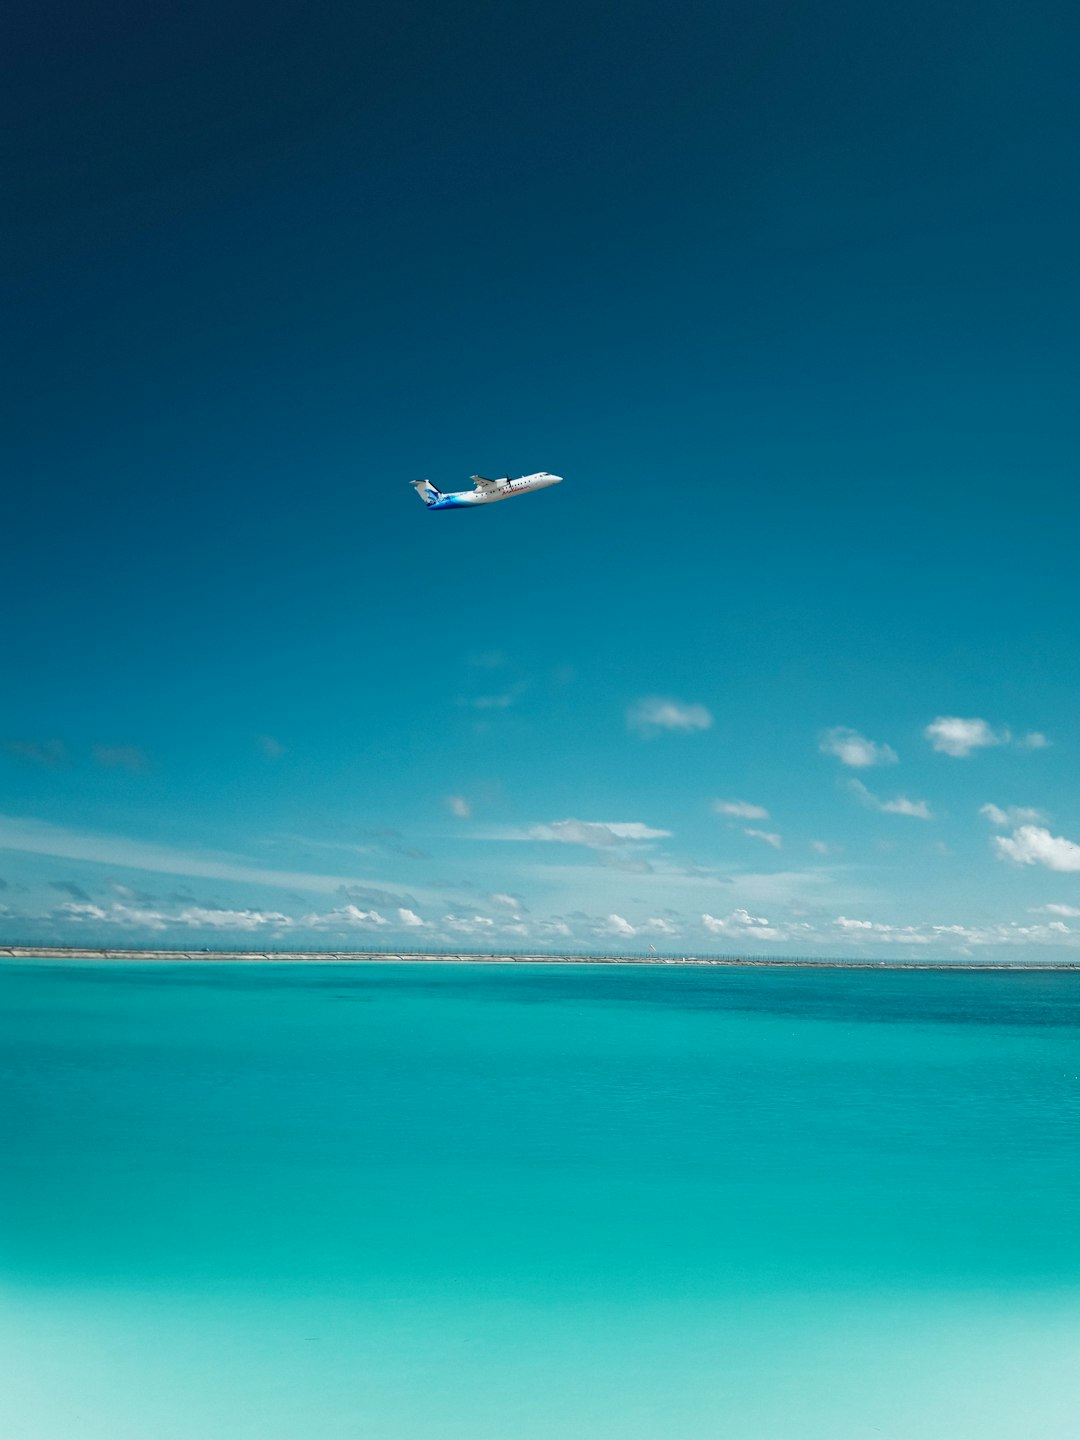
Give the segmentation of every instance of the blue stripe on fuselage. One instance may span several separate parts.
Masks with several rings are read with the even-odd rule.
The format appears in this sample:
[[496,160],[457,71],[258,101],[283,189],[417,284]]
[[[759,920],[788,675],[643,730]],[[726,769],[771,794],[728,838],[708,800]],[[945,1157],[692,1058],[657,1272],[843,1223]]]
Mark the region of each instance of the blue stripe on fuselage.
[[443,495],[437,500],[430,502],[428,508],[433,509],[464,508],[470,508],[478,502],[470,498],[465,499],[452,495]]

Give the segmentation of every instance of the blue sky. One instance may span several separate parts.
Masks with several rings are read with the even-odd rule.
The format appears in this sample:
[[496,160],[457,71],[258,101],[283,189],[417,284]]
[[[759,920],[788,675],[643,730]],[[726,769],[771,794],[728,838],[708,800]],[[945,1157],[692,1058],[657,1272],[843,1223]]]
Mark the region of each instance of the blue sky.
[[[2,161],[13,220],[3,240],[8,623],[0,643],[0,915],[9,941],[561,947],[877,955],[1067,957],[1080,942],[1075,425],[1079,225],[1073,7],[971,5],[430,5],[374,16],[351,6],[97,7],[74,19],[27,6],[4,64],[8,131],[26,139]],[[565,475],[560,488],[475,512],[426,514],[406,482],[539,470]]]

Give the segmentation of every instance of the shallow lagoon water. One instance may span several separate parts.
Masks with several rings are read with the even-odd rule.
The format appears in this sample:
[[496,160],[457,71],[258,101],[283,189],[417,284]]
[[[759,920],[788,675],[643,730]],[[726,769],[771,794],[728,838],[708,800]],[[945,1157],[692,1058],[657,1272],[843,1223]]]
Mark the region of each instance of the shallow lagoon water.
[[813,971],[427,965],[43,964],[0,966],[0,1270],[0,1333],[9,1379],[0,1391],[0,1430],[24,1440],[206,1440],[367,1437],[371,1440],[539,1440],[539,1436],[820,1440],[881,1435],[929,1440],[1074,1440],[1080,1403],[1080,973]]

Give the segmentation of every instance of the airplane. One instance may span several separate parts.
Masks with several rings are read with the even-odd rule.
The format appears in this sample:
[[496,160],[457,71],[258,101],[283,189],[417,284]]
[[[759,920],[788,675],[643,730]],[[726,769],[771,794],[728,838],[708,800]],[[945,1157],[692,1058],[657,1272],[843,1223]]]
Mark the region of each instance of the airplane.
[[546,472],[540,472],[516,478],[506,477],[491,480],[480,476],[471,476],[475,488],[471,491],[443,493],[428,480],[417,480],[410,482],[424,501],[429,510],[464,508],[501,501],[511,497],[547,487],[561,482],[562,477]]

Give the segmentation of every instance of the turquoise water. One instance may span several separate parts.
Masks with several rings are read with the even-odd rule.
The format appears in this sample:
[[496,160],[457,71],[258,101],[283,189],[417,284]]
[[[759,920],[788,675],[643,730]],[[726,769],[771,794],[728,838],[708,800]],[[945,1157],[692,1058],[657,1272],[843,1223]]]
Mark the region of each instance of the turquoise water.
[[458,966],[94,965],[83,962],[0,966],[0,1351],[0,1433],[22,1440],[340,1440],[536,1440],[543,1438],[810,1440],[881,1436],[941,1440],[1076,1440],[1080,1410],[1080,974],[759,971]]

